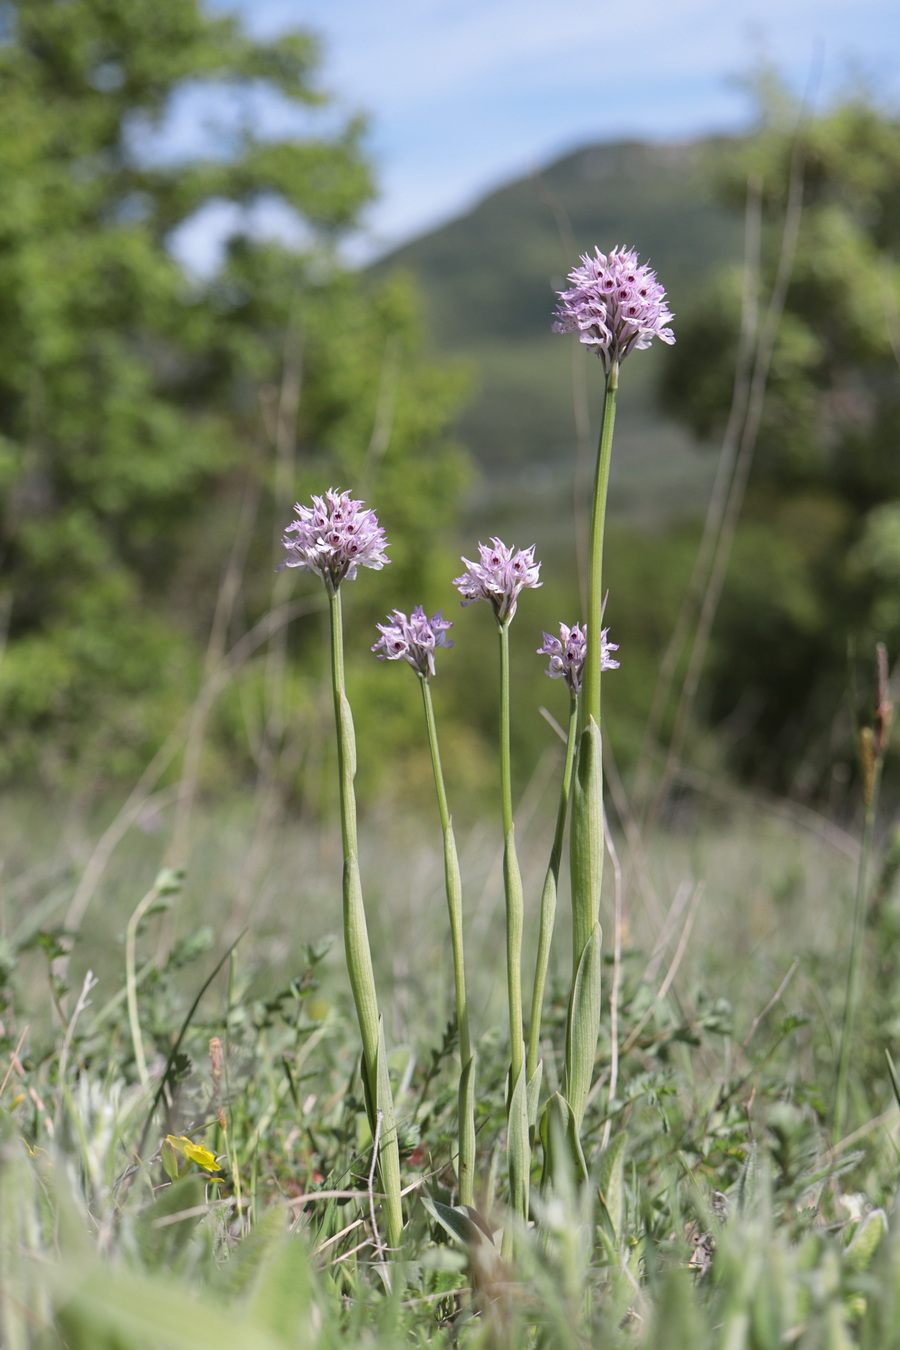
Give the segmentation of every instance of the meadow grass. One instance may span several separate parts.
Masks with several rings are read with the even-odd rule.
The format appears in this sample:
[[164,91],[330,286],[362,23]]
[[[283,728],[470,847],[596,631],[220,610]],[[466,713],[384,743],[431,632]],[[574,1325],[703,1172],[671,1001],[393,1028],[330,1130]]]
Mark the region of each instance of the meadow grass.
[[[258,825],[246,800],[200,807],[190,870],[174,909],[149,916],[140,932],[138,1005],[153,1087],[193,1001],[233,938],[244,935],[192,1015],[156,1115],[138,1081],[124,1003],[123,931],[163,858],[171,807],[127,832],[103,873],[56,991],[49,985],[55,933],[100,826],[72,816],[60,838],[40,801],[21,796],[4,801],[4,1055],[3,1346],[329,1346],[356,1336],[360,1344],[609,1345],[895,1345],[898,1333],[892,1314],[898,1255],[883,1218],[897,1190],[896,1112],[886,1071],[877,1082],[859,1060],[848,1145],[831,1151],[827,1133],[855,869],[852,837],[779,816],[747,799],[711,809],[696,799],[634,855],[624,833],[614,843],[629,882],[624,891],[617,1036],[622,1066],[616,1098],[608,1101],[609,1023],[605,1016],[584,1132],[591,1182],[561,1181],[549,1197],[533,1185],[532,1220],[509,1261],[478,1227],[455,1220],[453,987],[440,854],[413,825],[364,820],[359,848],[369,879],[372,950],[389,1032],[404,1186],[414,1186],[403,1250],[387,1270],[378,1254],[372,1142],[361,1108],[357,1037],[338,945],[325,944],[341,927],[338,828],[270,821],[252,880],[242,874]],[[479,1061],[479,1207],[500,1225],[503,1171],[496,1148],[505,1120],[502,861],[495,832],[479,821],[459,833],[470,949],[497,958],[472,962],[470,1005]],[[534,920],[550,838],[531,821],[546,816],[539,783],[519,806],[527,914]],[[545,1069],[551,1087],[565,1067],[549,1048],[565,1017],[569,941],[563,920],[550,968]],[[168,1177],[158,1150],[166,1133],[207,1145],[222,1167],[213,1180],[185,1161],[183,1177]],[[880,1030],[866,1014],[857,1033],[873,1053]],[[604,971],[605,1012],[613,981],[611,934]]]

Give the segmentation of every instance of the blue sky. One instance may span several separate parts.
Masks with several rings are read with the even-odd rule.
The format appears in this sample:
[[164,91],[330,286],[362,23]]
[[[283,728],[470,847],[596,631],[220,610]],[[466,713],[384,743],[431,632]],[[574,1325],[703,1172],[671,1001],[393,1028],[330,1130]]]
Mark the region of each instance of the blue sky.
[[[796,92],[812,83],[817,107],[861,80],[888,106],[900,108],[900,7],[895,0],[643,0],[606,0],[213,0],[212,8],[237,12],[251,32],[263,38],[289,27],[306,27],[320,34],[325,54],[319,83],[336,95],[333,115],[363,112],[369,117],[368,145],[382,193],[351,249],[356,258],[372,256],[457,214],[498,184],[585,142],[628,136],[671,140],[747,126],[754,105],[744,80],[762,59],[773,64]],[[181,240],[184,254],[200,263],[230,219],[225,209],[211,212]],[[289,127],[285,112],[274,102],[259,101],[251,110],[261,127],[275,136]],[[260,227],[289,232],[290,224],[264,207]]]

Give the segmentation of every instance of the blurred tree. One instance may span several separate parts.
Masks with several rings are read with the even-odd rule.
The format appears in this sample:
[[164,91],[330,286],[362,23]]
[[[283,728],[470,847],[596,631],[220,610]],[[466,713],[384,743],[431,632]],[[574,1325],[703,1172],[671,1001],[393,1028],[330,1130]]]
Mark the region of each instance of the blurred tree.
[[[243,99],[276,98],[310,114],[326,100],[314,85],[317,45],[305,32],[254,42],[231,17],[211,17],[193,0],[4,0],[0,12],[0,545],[5,656],[0,668],[0,775],[34,762],[38,734],[52,768],[84,752],[113,770],[133,768],[193,698],[212,605],[247,490],[260,506],[257,550],[271,578],[272,532],[286,525],[293,497],[336,483],[373,492],[388,503],[386,523],[404,534],[408,570],[415,550],[433,551],[438,530],[452,515],[462,479],[461,458],[441,438],[461,393],[460,373],[430,367],[418,354],[415,296],[401,279],[374,290],[336,264],[335,245],[373,193],[356,120],[330,136],[260,141],[246,116],[219,128],[214,154],[152,156],[147,144],[179,98],[202,112],[209,94],[233,110]],[[222,265],[208,281],[189,280],[169,252],[173,231],[209,203],[231,202],[242,208],[273,201],[291,209],[302,228],[303,246],[293,251],[237,231]],[[268,590],[245,596],[243,618],[249,623],[269,600]]]
[[[777,335],[744,509],[717,618],[707,673],[705,713],[730,733],[732,763],[777,788],[807,794],[823,791],[835,759],[853,755],[847,714],[848,650],[858,652],[870,680],[875,641],[884,640],[895,659],[900,653],[900,611],[895,598],[900,569],[900,321],[897,310],[900,233],[900,122],[862,100],[847,103],[818,118],[805,120],[777,95],[758,134],[719,163],[721,198],[742,206],[749,178],[760,184],[764,211],[761,280],[763,303],[773,287],[792,178],[803,187],[796,251]],[[720,436],[728,418],[739,340],[741,280],[734,270],[717,276],[689,313],[679,313],[678,344],[663,372],[665,404],[703,437]]]

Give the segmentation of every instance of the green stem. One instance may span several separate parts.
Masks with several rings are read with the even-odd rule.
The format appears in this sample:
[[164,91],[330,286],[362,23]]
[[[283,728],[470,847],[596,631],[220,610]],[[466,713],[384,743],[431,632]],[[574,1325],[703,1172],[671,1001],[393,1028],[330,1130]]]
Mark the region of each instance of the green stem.
[[603,599],[602,572],[605,520],[618,382],[618,364],[614,362],[607,377],[598,453],[590,532],[587,604],[587,620],[588,626],[582,700],[585,725],[591,718],[600,726],[601,695],[602,621]]
[[571,698],[565,762],[560,794],[555,834],[541,900],[540,930],[532,999],[527,1061],[527,1078],[530,1083],[538,1067],[542,1009],[555,916],[563,841],[574,767],[577,738],[578,696]]
[[127,1007],[136,1067],[141,1085],[146,1088],[149,1082],[149,1077],[140,1025],[137,998],[136,950],[137,934],[140,923],[147,911],[160,895],[156,884],[145,895],[134,910],[126,929],[125,954]]
[[[354,733],[351,718],[349,726],[345,720],[350,708],[346,701],[343,643],[342,604],[340,591],[327,587],[330,609],[333,700],[335,713],[340,790],[340,805],[343,851],[345,856],[357,850],[357,820],[353,780],[355,773]],[[344,792],[345,780],[349,774],[348,791]]]
[[510,751],[509,655],[508,621],[499,625],[501,684],[500,697],[500,752],[502,819],[504,838],[504,873],[507,933],[507,974],[511,1048],[511,1085],[515,1085],[524,1063],[524,1044],[521,981],[521,963],[523,924],[523,904],[521,880],[515,847],[512,805]]
[[326,586],[330,604],[333,694],[336,721],[342,838],[344,857],[343,882],[343,917],[345,956],[362,1040],[364,1077],[370,1127],[375,1138],[378,1110],[382,1113],[379,1154],[379,1170],[385,1202],[389,1247],[400,1246],[403,1225],[398,1143],[388,1074],[380,1025],[376,989],[358,863],[357,815],[354,782],[356,770],[356,744],[351,709],[345,693],[342,615],[340,590]]
[[[522,1005],[521,974],[524,896],[516,851],[512,807],[510,751],[509,646],[508,620],[499,624],[501,677],[500,722],[501,796],[504,836],[504,885],[506,904],[507,946],[507,974],[510,1032],[510,1073],[507,1121],[507,1156],[511,1210],[524,1225],[528,1219],[531,1157]],[[504,1233],[503,1253],[508,1259],[512,1250],[512,1227]]]
[[359,898],[353,895],[347,883],[348,864],[352,858],[358,863],[357,815],[354,782],[356,770],[355,735],[350,707],[345,693],[341,594],[339,589],[329,595],[331,620],[333,693],[336,722],[342,839],[344,859],[344,930],[345,950],[351,987],[356,1007],[367,1068],[371,1071],[375,1063],[378,1044],[378,1007],[365,912]]
[[576,1136],[580,1129],[592,1077],[601,1013],[600,977],[602,936],[599,924],[604,856],[601,704],[603,589],[602,572],[604,533],[619,366],[614,362],[607,376],[591,517],[587,606],[587,639],[582,691],[582,720],[572,792],[570,854],[573,928],[573,967],[566,1049],[566,1097],[572,1113]]
[[619,368],[614,363],[607,378],[597,461],[591,523],[587,604],[587,641],[581,700],[581,730],[572,807],[571,860],[573,920],[573,984],[586,945],[599,918],[604,856],[602,821],[603,795],[600,734],[603,600],[602,577],[604,532]]
[[459,1166],[460,1201],[464,1204],[474,1206],[475,1140],[475,1071],[470,1038],[464,959],[461,877],[451,818],[444,784],[433,704],[428,678],[420,675],[426,722],[444,843],[445,883],[450,923],[461,1068],[458,1102]]
[[619,367],[613,364],[607,379],[597,461],[591,523],[587,604],[587,641],[581,700],[581,735],[578,752],[572,812],[571,859],[573,919],[573,983],[586,945],[599,918],[604,856],[602,824],[603,798],[600,734],[603,600],[602,577],[604,531]]

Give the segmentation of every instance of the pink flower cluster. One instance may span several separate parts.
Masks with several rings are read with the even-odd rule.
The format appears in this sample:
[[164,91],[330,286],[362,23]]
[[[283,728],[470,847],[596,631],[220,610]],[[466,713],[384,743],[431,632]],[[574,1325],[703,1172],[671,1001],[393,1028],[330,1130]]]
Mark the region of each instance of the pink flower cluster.
[[[587,625],[575,625],[571,628],[561,623],[559,639],[544,631],[544,645],[536,651],[551,657],[546,673],[551,678],[564,678],[572,696],[580,694],[586,650]],[[611,657],[611,652],[618,650],[618,645],[607,642],[608,629],[603,629],[601,635],[601,670],[618,668],[620,663]]]
[[595,255],[582,255],[581,265],[567,275],[572,288],[560,293],[553,326],[554,332],[577,332],[580,341],[602,358],[607,373],[634,349],[647,349],[655,336],[669,345],[676,341],[671,329],[664,326],[674,317],[667,307],[665,291],[650,268],[640,264],[635,251],[614,249],[606,256],[595,247]]
[[428,678],[435,674],[434,652],[437,647],[450,648],[454,643],[445,635],[453,623],[443,619],[440,611],[428,619],[421,604],[413,610],[409,618],[399,610],[392,610],[393,619],[384,624],[376,624],[377,629],[383,636],[371,647],[380,660],[396,660],[405,659],[421,676]]
[[288,555],[283,566],[304,568],[320,575],[327,588],[335,592],[344,579],[353,580],[360,565],[379,571],[390,560],[385,553],[386,543],[385,534],[373,510],[364,508],[363,502],[352,499],[350,493],[329,489],[323,497],[313,496],[313,507],[295,505],[296,519],[286,529],[282,542]]
[[534,562],[534,547],[515,552],[493,536],[490,548],[479,543],[480,562],[475,563],[463,557],[467,571],[453,581],[463,598],[461,603],[466,606],[480,599],[486,599],[492,606],[499,623],[509,622],[515,613],[518,596],[523,588],[537,588],[543,584],[539,581],[540,563]]

